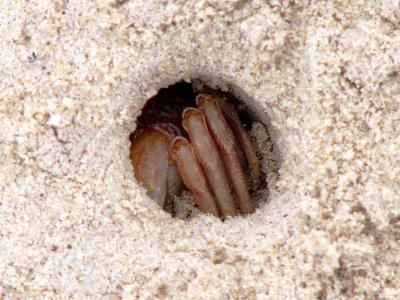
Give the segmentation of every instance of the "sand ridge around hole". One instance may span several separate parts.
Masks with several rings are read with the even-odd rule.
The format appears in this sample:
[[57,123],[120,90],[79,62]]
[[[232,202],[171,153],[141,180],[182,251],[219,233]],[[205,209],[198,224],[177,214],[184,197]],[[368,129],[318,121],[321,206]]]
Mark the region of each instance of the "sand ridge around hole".
[[[0,267],[0,296],[8,298],[182,298],[221,299],[378,298],[399,299],[399,248],[400,216],[399,187],[400,117],[399,113],[400,21],[398,1],[360,1],[351,3],[311,1],[108,1],[55,1],[25,2],[3,1],[0,5]],[[129,157],[129,135],[135,128],[135,121],[146,100],[155,95],[159,89],[193,77],[229,90],[245,102],[258,120],[266,124],[279,157],[279,175],[266,203],[251,216],[221,222],[205,215],[186,221],[174,219],[149,200],[133,178]]]

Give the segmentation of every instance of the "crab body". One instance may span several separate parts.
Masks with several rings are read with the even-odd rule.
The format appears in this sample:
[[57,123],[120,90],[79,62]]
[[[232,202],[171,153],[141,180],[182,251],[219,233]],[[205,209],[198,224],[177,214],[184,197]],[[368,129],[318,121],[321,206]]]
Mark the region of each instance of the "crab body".
[[[196,107],[186,107],[175,105],[175,110],[170,106],[158,115],[162,122],[159,122],[153,112],[149,123],[136,133],[131,144],[131,159],[136,179],[144,186],[150,197],[162,207],[175,195],[179,194],[184,186],[193,193],[197,206],[202,212],[225,218],[237,215],[238,211],[244,214],[252,213],[255,209],[250,196],[246,172],[250,175],[252,189],[256,189],[260,180],[260,166],[255,150],[247,133],[243,127],[233,105],[220,95],[201,94],[196,97]],[[165,112],[171,109],[171,113]]]

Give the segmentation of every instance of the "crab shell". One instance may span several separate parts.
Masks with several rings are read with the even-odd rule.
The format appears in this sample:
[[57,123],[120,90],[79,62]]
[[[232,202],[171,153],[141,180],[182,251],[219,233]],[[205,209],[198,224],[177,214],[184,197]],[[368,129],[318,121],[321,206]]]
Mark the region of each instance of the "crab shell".
[[189,140],[182,136],[178,127],[170,123],[156,123],[148,126],[136,135],[132,142],[130,155],[136,179],[145,187],[149,196],[163,208],[166,200],[180,193],[183,187],[182,181],[187,189],[191,190],[195,197],[195,201],[201,211],[224,218],[237,215],[238,211],[244,214],[252,213],[254,209],[250,196],[244,169],[249,168],[253,189],[258,188],[260,177],[260,165],[254,148],[249,137],[243,127],[233,106],[223,98],[218,96],[201,94],[196,97],[197,108],[189,107],[182,112],[182,126],[189,136]]

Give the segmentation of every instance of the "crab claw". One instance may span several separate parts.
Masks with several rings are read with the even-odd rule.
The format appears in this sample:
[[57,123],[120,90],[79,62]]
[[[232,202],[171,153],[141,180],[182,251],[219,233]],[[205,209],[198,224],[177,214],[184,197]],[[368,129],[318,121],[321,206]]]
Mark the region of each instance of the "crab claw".
[[171,124],[155,124],[146,128],[135,137],[131,145],[130,156],[136,179],[144,186],[150,198],[151,198],[163,208],[167,198],[179,193],[183,186],[182,182],[174,162],[169,159],[169,147],[171,140],[180,132]]
[[203,112],[209,129],[214,138],[222,156],[226,168],[234,191],[236,195],[237,203],[242,213],[252,213],[254,209],[248,190],[245,176],[240,163],[239,157],[235,148],[235,140],[234,135],[223,115],[217,101],[213,98],[206,95],[198,95],[197,100],[199,109]]
[[195,108],[186,108],[183,112],[183,119],[182,123],[185,130],[187,131],[196,156],[200,163],[205,173],[209,183],[212,188],[214,194],[223,217],[234,216],[236,215],[236,210],[232,194],[230,190],[229,180],[225,174],[225,168],[219,154],[218,149],[214,141],[212,136],[207,127],[204,115],[201,111]]

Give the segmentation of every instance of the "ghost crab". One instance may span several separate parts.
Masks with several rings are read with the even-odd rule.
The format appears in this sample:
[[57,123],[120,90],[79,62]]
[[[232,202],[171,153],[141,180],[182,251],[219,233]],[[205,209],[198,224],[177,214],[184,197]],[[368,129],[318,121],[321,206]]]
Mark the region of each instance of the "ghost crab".
[[130,156],[136,178],[140,184],[144,186],[149,196],[162,207],[185,187],[193,193],[196,204],[201,211],[224,219],[241,213],[248,214],[254,212],[254,206],[250,197],[249,184],[254,191],[260,184],[260,165],[253,145],[239,118],[234,106],[220,93],[206,87],[196,97],[196,107],[186,107],[187,103],[170,103],[161,107],[154,107],[148,110],[147,124],[135,132],[132,140]]

